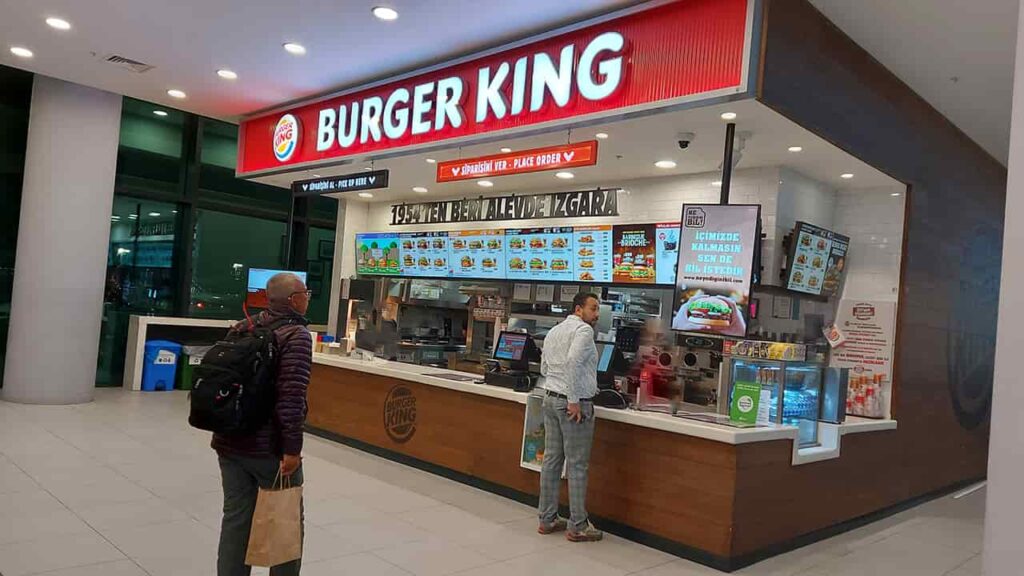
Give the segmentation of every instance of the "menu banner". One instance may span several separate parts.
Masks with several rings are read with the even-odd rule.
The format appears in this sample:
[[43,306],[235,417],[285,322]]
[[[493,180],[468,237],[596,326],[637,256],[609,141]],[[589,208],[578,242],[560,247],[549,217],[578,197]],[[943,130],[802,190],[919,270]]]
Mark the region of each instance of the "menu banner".
[[654,284],[656,280],[656,246],[657,224],[636,224],[634,225],[617,225],[613,227],[613,250],[612,254],[613,266],[613,282],[620,283],[631,283]]
[[468,230],[449,232],[450,248],[450,269],[452,277],[490,279],[502,279],[506,278],[505,237],[504,230]]
[[595,282],[610,283],[612,279],[613,258],[612,260],[613,230],[612,225],[596,226],[574,227],[573,237],[574,241],[574,255],[573,260],[576,280],[583,282]]
[[395,204],[391,206],[392,220],[390,225],[436,224],[440,223],[539,219],[618,216],[617,199],[619,189],[598,189],[594,190],[525,195],[515,195],[410,204]]
[[407,276],[434,277],[447,277],[449,273],[449,240],[447,232],[425,232],[421,233],[400,233],[400,240],[401,274]]
[[741,337],[746,335],[754,256],[759,240],[760,205],[703,205],[685,204],[683,208],[677,271],[675,301],[678,306],[671,328],[678,331],[709,333]]
[[474,158],[441,162],[437,164],[437,182],[441,183],[490,177],[502,176],[597,165],[598,141],[588,141]]
[[526,279],[540,281],[573,281],[573,227],[543,228],[506,229],[507,249],[507,279]]
[[794,245],[791,251],[787,289],[813,295],[831,295],[836,293],[841,283],[849,242],[849,238],[818,226],[798,221],[791,241]]
[[675,284],[676,268],[679,252],[680,222],[671,223],[660,223],[656,225],[656,237],[655,260],[656,276],[655,280],[657,284]]
[[364,234],[356,234],[357,266],[357,274],[394,275],[398,275],[402,272],[400,264],[399,243],[399,233],[366,233]]

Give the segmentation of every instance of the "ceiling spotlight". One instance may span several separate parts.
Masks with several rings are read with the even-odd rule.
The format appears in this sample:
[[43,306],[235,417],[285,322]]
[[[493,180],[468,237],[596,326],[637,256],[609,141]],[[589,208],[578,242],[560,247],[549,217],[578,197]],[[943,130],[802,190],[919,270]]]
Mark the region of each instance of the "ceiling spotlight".
[[428,193],[429,190],[425,187],[420,186],[416,186],[411,189],[415,192],[421,194]]
[[296,55],[305,55],[307,51],[305,47],[297,43],[289,42],[282,45],[284,49],[291,54]]
[[386,21],[392,21],[397,19],[399,15],[395,9],[383,6],[377,6],[372,9],[372,14],[378,19]]
[[10,52],[14,55],[23,58],[32,58],[34,55],[32,51],[26,48],[17,46],[10,47]]
[[430,164],[436,164],[437,160],[432,158],[426,158],[426,160],[425,161]]
[[373,167],[371,166],[366,166],[368,167],[364,167],[364,171],[372,171],[373,169]]
[[503,153],[508,153],[512,152],[512,149],[507,147],[504,147],[499,150]]
[[608,134],[603,132],[598,132],[600,133],[595,134],[595,137],[599,139],[608,139],[609,135]]
[[477,184],[482,187],[489,188],[494,186],[493,182],[492,182],[488,180],[481,180],[477,182]]
[[121,217],[117,215],[112,215],[111,218],[112,221],[119,221]]
[[171,89],[166,92],[170,96],[177,99],[183,99],[187,97],[186,93],[184,91],[176,89]]
[[726,112],[721,114],[721,119],[729,121],[734,120],[737,118],[737,114],[733,112]]
[[153,114],[158,116],[161,117],[167,117],[169,113],[163,110],[155,110],[154,109]]
[[566,171],[560,171],[562,172],[558,172],[554,175],[558,178],[563,179],[572,179],[575,177],[574,173]]
[[46,24],[55,29],[65,31],[71,29],[71,24],[67,21],[63,19],[54,17],[50,17],[46,19]]
[[319,174],[312,174],[312,177],[315,178],[319,178],[322,176]]
[[224,79],[232,80],[236,80],[238,77],[237,73],[228,69],[221,69],[216,72],[218,76]]
[[899,192],[895,192],[890,195],[893,197],[897,197],[901,196],[901,193]]
[[150,217],[158,217],[162,214],[158,212],[151,212],[147,214]]
[[710,183],[713,186],[720,186],[722,185],[722,181],[714,181]]
[[655,166],[662,169],[671,169],[677,166],[677,162],[670,160],[662,160],[655,162]]
[[854,174],[850,173],[845,173],[841,175],[841,178],[846,179],[852,179],[854,176]]
[[803,148],[799,146],[792,146],[788,148],[788,151],[793,153],[802,152]]
[[361,192],[357,194],[359,195],[358,196],[362,198],[373,198],[373,194],[369,192]]

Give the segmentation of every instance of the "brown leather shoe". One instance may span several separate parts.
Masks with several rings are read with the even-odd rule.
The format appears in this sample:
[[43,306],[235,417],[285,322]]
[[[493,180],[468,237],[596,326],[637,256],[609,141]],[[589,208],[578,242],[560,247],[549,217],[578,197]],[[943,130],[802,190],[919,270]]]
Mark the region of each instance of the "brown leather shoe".
[[541,523],[538,528],[538,534],[546,535],[567,530],[567,521],[561,518],[557,518],[554,522],[550,524]]
[[597,529],[588,521],[583,530],[577,531],[569,529],[566,533],[566,538],[571,542],[593,542],[603,540],[603,532]]

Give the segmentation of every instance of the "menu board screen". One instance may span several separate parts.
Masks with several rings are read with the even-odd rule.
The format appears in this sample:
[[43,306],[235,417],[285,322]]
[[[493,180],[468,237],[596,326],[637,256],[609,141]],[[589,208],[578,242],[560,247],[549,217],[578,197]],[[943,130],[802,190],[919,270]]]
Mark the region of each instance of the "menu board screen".
[[420,233],[400,233],[401,274],[405,276],[434,277],[445,277],[449,275],[448,261],[449,257],[448,232],[424,232]]
[[575,273],[575,280],[583,282],[593,282],[610,283],[612,279],[612,261],[613,227],[609,225],[597,226],[577,227],[573,228],[573,247],[574,251],[573,266]]
[[793,247],[791,251],[787,289],[813,295],[830,295],[835,293],[841,283],[849,242],[849,238],[817,226],[803,222],[798,222],[792,237]]
[[617,225],[613,227],[613,283],[631,283],[652,284],[656,283],[656,242],[657,226],[653,224],[638,224],[634,225]]
[[574,277],[573,270],[573,228],[544,228],[506,229],[506,267],[508,279],[523,279],[539,281],[572,281]]
[[450,271],[452,277],[490,279],[506,279],[505,238],[504,230],[468,230],[449,233],[450,251]]
[[672,223],[660,223],[656,225],[656,257],[655,261],[656,283],[670,285],[675,284],[676,273],[679,251],[680,225],[677,221]]
[[365,233],[356,235],[357,274],[386,275],[399,275],[401,271],[399,256],[399,233]]

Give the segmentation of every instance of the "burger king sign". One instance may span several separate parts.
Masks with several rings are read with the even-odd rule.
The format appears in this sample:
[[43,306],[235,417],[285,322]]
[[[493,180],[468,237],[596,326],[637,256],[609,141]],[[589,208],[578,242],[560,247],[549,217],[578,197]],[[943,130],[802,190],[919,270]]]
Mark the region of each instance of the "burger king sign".
[[285,114],[277,122],[273,138],[273,146],[276,159],[281,162],[289,160],[297,149],[301,131],[298,119],[293,114]]

